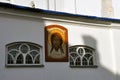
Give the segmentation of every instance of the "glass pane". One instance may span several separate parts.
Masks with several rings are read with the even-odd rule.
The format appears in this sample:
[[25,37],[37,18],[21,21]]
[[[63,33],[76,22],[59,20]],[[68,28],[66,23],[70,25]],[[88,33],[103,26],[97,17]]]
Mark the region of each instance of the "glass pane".
[[32,64],[33,63],[32,59],[30,55],[27,55],[26,58],[26,64]]
[[71,48],[70,47],[69,52],[76,52],[76,48]]
[[83,49],[81,48],[78,49],[78,53],[81,57],[83,54]]
[[20,50],[21,50],[22,53],[27,53],[28,51],[28,47],[26,45],[22,45]]
[[31,51],[30,54],[31,54],[33,58],[38,54],[40,54],[36,51]]
[[20,44],[13,44],[15,45],[11,44],[8,48],[8,50],[15,49],[17,49],[18,51],[19,47]]
[[13,50],[9,52],[15,59],[16,56],[19,52],[15,50]]
[[13,60],[11,55],[8,54],[8,64],[13,64]]
[[88,48],[85,48],[85,53],[92,54],[92,50]]
[[93,61],[93,57],[91,57],[91,59],[89,61],[89,65],[94,65]]
[[70,64],[71,66],[74,65],[73,59],[70,57]]
[[72,56],[74,60],[78,55],[76,53],[73,53],[69,55]]
[[77,65],[81,65],[81,59],[80,58],[81,57],[77,58],[75,64]]
[[41,51],[38,49],[40,48],[34,45],[28,45],[30,46],[30,50],[34,50]]
[[21,53],[17,58],[16,64],[23,64],[23,55]]
[[88,65],[87,60],[83,57],[82,61],[82,65],[85,65],[83,66]]
[[35,64],[40,64],[40,55],[38,55],[35,60]]
[[85,54],[84,57],[86,57],[88,59],[93,55],[89,54]]

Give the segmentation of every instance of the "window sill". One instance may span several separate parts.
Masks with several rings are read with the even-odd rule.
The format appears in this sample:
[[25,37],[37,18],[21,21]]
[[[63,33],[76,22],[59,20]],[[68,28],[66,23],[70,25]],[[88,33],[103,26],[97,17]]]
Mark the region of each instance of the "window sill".
[[5,67],[44,67],[44,65],[34,65],[36,64],[32,65],[34,64],[27,65],[23,65],[15,64],[17,65],[13,64],[14,65],[10,64],[6,64],[8,65],[5,65]]
[[93,66],[69,66],[72,68],[97,68],[99,66],[95,65]]

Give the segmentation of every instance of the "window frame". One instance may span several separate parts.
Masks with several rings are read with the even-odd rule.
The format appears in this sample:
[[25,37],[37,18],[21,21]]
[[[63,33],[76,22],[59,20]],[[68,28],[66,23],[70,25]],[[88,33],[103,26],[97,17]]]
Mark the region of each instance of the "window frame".
[[[5,45],[5,65],[6,67],[43,67],[45,65],[43,64],[43,47],[40,45],[32,42],[27,42],[27,41],[18,41],[18,42],[12,42],[12,43],[9,43]],[[28,63],[18,64],[16,63],[15,64],[13,63],[13,64],[10,64],[8,63],[8,55],[9,53],[8,53],[10,50],[7,49],[11,46],[13,45],[21,44],[19,45],[19,49],[21,45],[27,44],[30,47],[30,45],[36,46],[39,50],[38,56],[40,56],[39,58],[40,58],[40,62],[36,64],[35,63],[27,64]],[[23,58],[24,63],[26,61],[26,58]],[[23,57],[23,53],[19,53],[20,56],[22,54]],[[27,56],[27,53],[25,57]],[[19,51],[21,51],[20,49]],[[13,61],[15,61],[14,59]],[[34,51],[34,48],[33,51]],[[33,62],[33,59],[32,62]],[[28,54],[30,53],[30,52]],[[17,58],[19,58],[17,57]],[[17,59],[16,60],[17,61]],[[13,49],[14,49],[14,48]],[[12,49],[11,49],[12,50]],[[30,50],[31,50],[31,49]],[[33,57],[33,56],[32,57]],[[25,59],[25,60],[24,59]]]
[[[91,47],[85,45],[74,45],[74,46],[71,46],[69,47],[69,65],[71,68],[97,68],[98,66],[97,66],[97,61],[96,61],[96,53],[95,53],[95,49]],[[91,53],[93,58],[93,65],[90,65],[90,63],[88,63],[88,65],[83,65],[83,61],[82,60],[83,60],[83,58],[85,58],[85,54],[87,53],[85,51],[83,56],[80,56],[80,54],[77,53],[76,51],[77,51],[78,47],[79,49],[84,48],[84,49],[86,48],[92,50],[92,53]],[[71,65],[71,60],[70,60],[71,59],[70,57],[71,57],[71,54],[77,54],[78,56],[77,56],[78,58],[76,58],[76,60],[72,59],[72,61],[75,61],[73,62],[73,65]],[[80,64],[82,64],[82,65],[76,65],[76,60],[79,58],[81,59]],[[70,51],[71,48],[75,49],[75,52],[73,51],[73,53],[72,53],[72,51]],[[90,62],[90,59],[89,59]],[[82,59],[81,58],[82,58]]]

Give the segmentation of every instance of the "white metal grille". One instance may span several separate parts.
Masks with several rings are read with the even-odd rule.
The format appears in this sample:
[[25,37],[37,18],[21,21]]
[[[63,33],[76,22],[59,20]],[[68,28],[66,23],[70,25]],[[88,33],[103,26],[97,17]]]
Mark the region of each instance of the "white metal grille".
[[70,52],[69,56],[70,66],[73,67],[77,66],[77,67],[81,66],[84,67],[88,66],[87,67],[91,66],[89,67],[93,66],[96,66],[95,54],[95,50],[93,48],[86,46],[81,45],[77,45],[75,46],[71,46],[69,49],[69,54]]
[[10,66],[19,65],[27,65],[25,66],[32,65],[42,65],[43,61],[42,63],[42,47],[39,45],[34,43],[26,42],[13,42],[15,43],[11,43],[7,45],[6,46],[6,56],[7,54],[6,59],[6,65]]

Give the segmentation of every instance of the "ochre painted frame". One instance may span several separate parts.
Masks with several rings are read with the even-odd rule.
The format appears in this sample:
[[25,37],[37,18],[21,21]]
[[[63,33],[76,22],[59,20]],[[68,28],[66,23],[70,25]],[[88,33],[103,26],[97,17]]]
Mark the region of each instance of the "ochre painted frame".
[[49,25],[45,27],[45,61],[48,62],[68,62],[68,30],[62,26],[60,25]]

